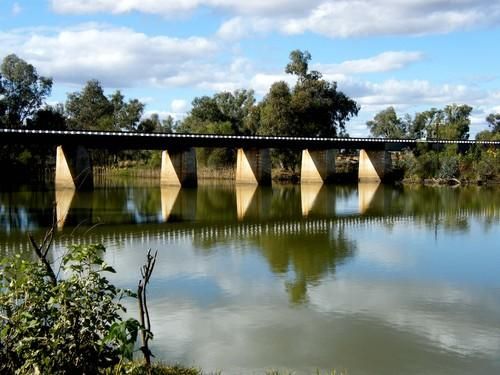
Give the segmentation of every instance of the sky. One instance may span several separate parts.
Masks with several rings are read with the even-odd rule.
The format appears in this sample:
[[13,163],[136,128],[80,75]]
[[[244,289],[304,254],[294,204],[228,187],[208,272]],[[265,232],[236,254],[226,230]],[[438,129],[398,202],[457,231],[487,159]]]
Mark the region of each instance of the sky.
[[137,98],[146,103],[146,114],[157,113],[180,119],[188,112],[194,97],[239,89],[253,89],[259,101],[274,81],[283,80],[293,84],[294,78],[284,72],[291,50],[308,50],[312,56],[310,68],[322,72],[324,78],[338,83],[338,88],[357,101],[361,108],[359,115],[348,123],[347,130],[351,136],[363,136],[369,134],[365,123],[381,110],[393,105],[400,115],[455,103],[473,105],[471,136],[486,128],[485,117],[492,112],[500,112],[500,48],[500,1],[472,0],[159,0],[0,0],[0,58],[13,53],[34,65],[39,73],[55,80],[49,103],[65,102],[68,93],[81,90],[86,81],[98,78],[108,95],[118,89],[128,98]]

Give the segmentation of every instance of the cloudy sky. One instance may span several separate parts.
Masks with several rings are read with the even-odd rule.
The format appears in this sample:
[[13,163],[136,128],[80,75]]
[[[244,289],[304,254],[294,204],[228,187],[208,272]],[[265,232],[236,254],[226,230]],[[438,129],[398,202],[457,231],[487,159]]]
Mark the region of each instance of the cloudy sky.
[[312,68],[321,71],[327,79],[338,81],[340,89],[357,100],[361,106],[360,116],[347,126],[351,135],[367,135],[365,123],[378,111],[393,104],[401,114],[454,103],[474,106],[472,135],[485,127],[484,116],[493,111],[500,111],[500,83],[498,42],[500,38],[500,1],[490,0],[251,0],[0,0],[0,58],[12,52],[33,64],[41,74],[52,76],[55,81],[51,102],[64,102],[67,92],[78,91],[87,80],[95,78],[101,81],[108,94],[118,88],[129,97],[136,97],[147,103],[147,112],[171,113],[180,118],[188,110],[193,97],[225,90],[252,88],[260,99],[274,81],[282,79],[294,82],[282,72],[292,49],[308,50],[313,57]]

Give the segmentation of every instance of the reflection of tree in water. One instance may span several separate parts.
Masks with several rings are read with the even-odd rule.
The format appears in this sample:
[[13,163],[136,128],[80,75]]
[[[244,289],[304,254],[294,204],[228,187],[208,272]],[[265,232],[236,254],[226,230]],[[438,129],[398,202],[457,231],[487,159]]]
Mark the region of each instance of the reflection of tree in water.
[[272,272],[279,275],[285,275],[292,270],[294,274],[294,280],[286,282],[286,288],[291,302],[295,304],[307,302],[307,290],[308,286],[318,285],[324,277],[335,272],[336,266],[343,263],[346,259],[353,256],[356,246],[354,242],[347,239],[342,229],[338,228],[330,231],[311,234],[302,233],[285,236],[263,236],[256,240],[262,253],[270,265]]
[[19,191],[0,191],[0,230],[8,232],[16,230],[25,231],[35,229],[41,227],[46,227],[50,225],[52,218],[52,211],[53,197],[50,192],[42,191],[21,190]]
[[[455,231],[464,232],[470,229],[469,221],[471,217],[478,219],[487,226],[491,226],[499,220],[500,196],[497,188],[475,187],[477,186],[455,188],[445,187],[405,186],[401,188],[396,188],[386,185],[380,185],[374,195],[369,207],[363,216],[371,216],[398,215],[412,217],[418,222],[423,223],[426,227],[431,228],[437,225],[447,231]],[[384,225],[389,228],[393,223],[389,222]]]
[[236,217],[236,210],[235,191],[233,185],[226,185],[222,184],[215,187],[213,186],[199,186],[197,190],[197,194],[195,198],[197,201],[196,218],[199,220],[234,220]]

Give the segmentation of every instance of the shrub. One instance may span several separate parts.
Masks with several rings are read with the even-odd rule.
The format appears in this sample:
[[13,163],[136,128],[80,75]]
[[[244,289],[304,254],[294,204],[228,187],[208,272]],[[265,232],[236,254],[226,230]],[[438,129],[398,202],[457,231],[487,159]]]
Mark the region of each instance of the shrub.
[[445,156],[441,159],[439,173],[439,177],[445,179],[455,178],[459,176],[459,161],[457,156]]
[[136,319],[122,320],[120,313],[126,311],[120,302],[124,296],[133,294],[128,291],[117,289],[103,275],[109,272],[116,272],[100,258],[105,249],[102,245],[75,245],[63,256],[60,271],[66,278],[54,279],[54,272],[47,262],[33,262],[24,260],[19,256],[2,261],[0,279],[0,374],[26,374],[31,373],[54,374],[95,374],[106,368],[111,368],[124,359],[131,359],[138,332],[142,328]]

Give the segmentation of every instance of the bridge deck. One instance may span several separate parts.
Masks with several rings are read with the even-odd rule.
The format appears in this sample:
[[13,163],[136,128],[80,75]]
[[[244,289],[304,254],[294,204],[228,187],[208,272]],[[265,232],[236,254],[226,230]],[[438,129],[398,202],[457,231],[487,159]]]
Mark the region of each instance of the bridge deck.
[[92,131],[81,131],[75,130],[69,131],[14,129],[0,129],[0,144],[53,145],[79,145],[94,149],[153,149],[151,150],[179,149],[191,147],[259,148],[314,149],[359,149],[397,151],[414,148],[419,144],[425,144],[438,147],[448,144],[456,144],[462,149],[466,149],[473,145],[479,145],[493,147],[500,147],[500,141],[450,140],[385,139],[381,138],[335,138],[313,137],[261,136],[245,136],[202,134],[165,133],[104,132]]

